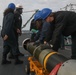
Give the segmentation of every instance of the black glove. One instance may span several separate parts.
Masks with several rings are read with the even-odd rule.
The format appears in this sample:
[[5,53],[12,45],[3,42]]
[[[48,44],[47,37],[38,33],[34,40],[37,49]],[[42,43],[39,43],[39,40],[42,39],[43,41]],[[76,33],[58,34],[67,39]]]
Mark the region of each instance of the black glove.
[[35,41],[33,45],[39,46],[40,44],[40,40],[36,40],[38,41]]

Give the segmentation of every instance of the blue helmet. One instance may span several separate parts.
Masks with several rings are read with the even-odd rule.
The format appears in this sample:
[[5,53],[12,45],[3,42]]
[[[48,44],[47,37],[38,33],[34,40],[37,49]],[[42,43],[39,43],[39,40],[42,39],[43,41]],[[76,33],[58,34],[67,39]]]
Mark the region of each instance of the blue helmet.
[[41,13],[42,13],[41,17],[43,18],[41,19],[46,19],[52,12],[52,10],[48,8],[43,8],[45,9],[42,9]]
[[14,10],[15,8],[15,4],[14,3],[10,3],[8,6],[8,8],[10,8]]
[[38,11],[34,16],[34,21],[39,20],[37,19],[42,19],[41,15],[41,11]]

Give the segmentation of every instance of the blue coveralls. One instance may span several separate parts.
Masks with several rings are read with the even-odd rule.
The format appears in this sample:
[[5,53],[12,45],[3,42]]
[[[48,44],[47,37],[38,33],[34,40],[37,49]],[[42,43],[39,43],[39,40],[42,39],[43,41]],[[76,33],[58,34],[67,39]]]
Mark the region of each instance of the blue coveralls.
[[18,55],[17,54],[17,44],[15,35],[14,30],[14,13],[10,13],[12,12],[8,13],[8,14],[4,16],[3,21],[2,31],[1,32],[2,38],[6,35],[9,37],[5,40],[3,40],[3,58],[6,59],[7,57],[7,55],[10,51],[11,49],[14,56]]
[[49,42],[51,38],[52,32],[51,30],[53,29],[52,25],[53,26],[52,24],[48,22],[44,22],[42,28],[39,39],[37,39],[41,42],[39,43],[43,43],[44,41]]

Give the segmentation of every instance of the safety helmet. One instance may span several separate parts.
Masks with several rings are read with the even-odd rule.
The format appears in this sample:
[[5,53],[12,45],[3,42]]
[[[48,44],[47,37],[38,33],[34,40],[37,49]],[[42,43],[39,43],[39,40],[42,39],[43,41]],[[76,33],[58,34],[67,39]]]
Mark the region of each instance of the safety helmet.
[[41,15],[41,11],[38,11],[34,16],[34,21],[39,20],[37,19],[42,19]]
[[10,8],[14,10],[15,8],[15,4],[14,3],[10,3],[8,6],[8,8]]
[[23,6],[21,4],[18,4],[17,3],[16,8],[20,8],[23,9]]
[[43,8],[45,9],[42,9],[41,13],[42,13],[41,17],[42,15],[42,19],[46,19],[52,12],[52,10],[48,8]]

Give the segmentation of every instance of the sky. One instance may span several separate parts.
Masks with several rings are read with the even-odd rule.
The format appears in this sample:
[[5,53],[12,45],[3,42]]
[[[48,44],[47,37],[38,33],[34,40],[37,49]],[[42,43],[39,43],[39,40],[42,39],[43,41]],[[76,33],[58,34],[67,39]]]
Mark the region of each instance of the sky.
[[[3,14],[4,10],[7,8],[8,4],[13,2],[14,3],[16,4],[14,5],[21,4],[22,5],[24,9],[23,8],[23,12],[27,11],[36,10],[37,9],[42,10],[44,8],[49,8],[53,10],[51,11],[59,11],[61,7],[62,8],[66,6],[66,5],[72,3],[72,4],[76,4],[76,0],[0,0],[0,26],[2,26]],[[22,24],[23,26],[32,15],[32,14],[36,12],[29,12],[27,13],[23,13],[22,16],[23,22]],[[30,26],[30,21],[25,28],[22,29],[26,30],[29,30]]]

